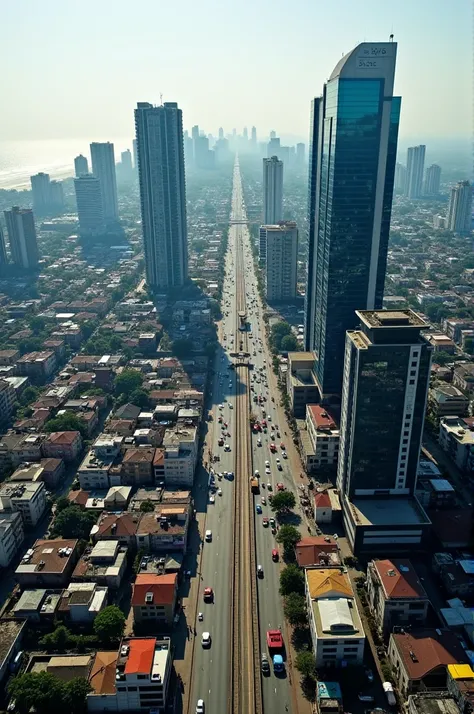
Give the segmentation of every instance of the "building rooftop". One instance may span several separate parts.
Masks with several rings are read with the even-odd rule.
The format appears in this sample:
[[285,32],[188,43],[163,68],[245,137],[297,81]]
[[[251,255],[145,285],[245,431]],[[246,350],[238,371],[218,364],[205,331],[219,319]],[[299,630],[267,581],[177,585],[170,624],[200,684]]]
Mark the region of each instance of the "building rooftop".
[[412,310],[408,309],[406,310],[357,310],[356,313],[361,322],[372,328],[390,328],[394,327],[415,328],[428,328],[429,324],[422,319],[419,315]]
[[408,701],[408,709],[413,714],[459,714],[460,710],[455,700],[441,692],[433,692],[425,691],[425,692],[409,696]]
[[155,452],[155,448],[145,448],[132,448],[126,450],[123,459],[123,463],[153,463]]
[[62,431],[60,432],[54,432],[49,435],[48,441],[56,445],[70,445],[74,443],[78,436],[80,436],[80,431]]
[[410,680],[420,680],[433,670],[441,666],[447,666],[451,664],[467,663],[468,659],[462,646],[456,634],[450,630],[427,629],[423,630],[413,630],[409,632],[390,634],[393,640]]
[[13,483],[7,482],[0,488],[0,502],[11,499],[24,501],[28,501],[36,496],[37,492],[45,489],[43,482],[39,481],[21,481]]
[[156,638],[133,638],[128,641],[129,648],[129,653],[125,668],[125,674],[149,674],[151,670],[153,662],[156,643]]
[[147,604],[146,597],[151,593],[153,599],[151,604],[156,605],[172,605],[175,597],[177,582],[177,574],[173,573],[164,575],[146,574],[139,573],[136,578],[133,588],[132,605],[143,605]]
[[317,568],[315,569],[306,569],[306,574],[308,589],[311,599],[315,599],[334,597],[345,597],[353,598],[354,596],[348,576],[342,569],[331,569]]
[[103,513],[98,522],[92,529],[90,533],[97,538],[112,537],[116,538],[123,537],[132,536],[136,534],[142,515],[134,513],[110,514]]
[[317,404],[308,404],[307,407],[315,424],[317,429],[320,430],[329,431],[338,429],[336,422],[326,409]]
[[366,526],[375,525],[389,525],[393,524],[402,525],[420,525],[429,524],[430,520],[416,499],[407,497],[407,498],[398,497],[394,498],[370,498],[356,497],[349,502],[353,507],[354,519],[357,525],[362,525]]
[[62,573],[66,568],[71,558],[74,554],[78,541],[73,539],[54,539],[52,540],[38,540],[34,543],[33,547],[27,550],[15,572],[18,574],[39,572],[44,573]]
[[116,667],[118,656],[117,652],[99,651],[96,654],[89,677],[89,683],[93,689],[93,693],[98,695],[107,694],[115,694],[116,690]]
[[301,568],[313,565],[327,565],[331,564],[340,565],[340,559],[338,546],[336,540],[330,536],[313,536],[304,538],[298,542],[295,549],[297,561]]
[[407,559],[396,559],[390,560],[377,560],[373,561],[374,568],[377,572],[383,588],[386,598],[394,599],[398,598],[402,599],[407,598],[428,598],[425,590],[411,562]]

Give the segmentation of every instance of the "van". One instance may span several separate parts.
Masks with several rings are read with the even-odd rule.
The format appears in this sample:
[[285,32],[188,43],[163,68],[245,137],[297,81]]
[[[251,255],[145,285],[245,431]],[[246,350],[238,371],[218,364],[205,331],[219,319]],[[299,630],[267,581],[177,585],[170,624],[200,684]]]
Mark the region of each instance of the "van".
[[205,534],[205,538],[206,542],[211,542],[212,540],[212,531],[210,530],[206,530]]

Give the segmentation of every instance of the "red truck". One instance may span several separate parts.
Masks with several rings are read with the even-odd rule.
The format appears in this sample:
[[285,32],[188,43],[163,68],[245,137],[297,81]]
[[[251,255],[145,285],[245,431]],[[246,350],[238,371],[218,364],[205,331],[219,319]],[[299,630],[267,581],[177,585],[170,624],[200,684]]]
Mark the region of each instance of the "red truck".
[[283,649],[283,638],[280,630],[276,629],[277,630],[268,630],[266,634],[267,645],[269,650],[270,654],[280,653]]

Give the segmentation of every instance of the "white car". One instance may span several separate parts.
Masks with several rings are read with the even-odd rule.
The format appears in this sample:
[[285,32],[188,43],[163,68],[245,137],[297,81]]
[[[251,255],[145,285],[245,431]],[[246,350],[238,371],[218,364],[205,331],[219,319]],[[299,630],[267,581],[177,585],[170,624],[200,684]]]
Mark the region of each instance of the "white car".
[[225,444],[224,449],[224,451],[229,452],[231,451],[231,448],[229,444]]
[[229,403],[229,409],[233,409],[233,404],[231,403]]
[[283,459],[287,459],[288,457],[286,451],[283,451],[282,453],[282,457]]
[[212,531],[210,530],[206,530],[205,535],[205,539],[207,542],[211,542],[212,540]]
[[205,713],[205,709],[204,700],[202,699],[198,699],[197,702],[195,712],[195,714],[203,714]]
[[266,505],[266,499],[263,495],[261,498],[261,503],[262,505]]
[[258,447],[262,446],[262,441],[259,437],[257,440],[257,446],[260,446]]
[[265,472],[267,476],[271,475],[271,470],[268,466],[265,471]]
[[270,461],[268,460],[265,461],[265,466],[268,467],[270,466]]
[[213,504],[215,503],[215,499],[214,495],[211,495],[209,501],[212,505]]
[[270,413],[267,417],[267,420],[270,421],[272,420]]
[[254,476],[258,478],[260,476],[259,471],[260,470],[255,470],[254,472]]
[[219,488],[218,491],[218,495],[221,496],[222,496],[222,489]]
[[210,647],[211,643],[211,637],[209,632],[203,632],[202,634],[201,643],[203,648],[206,647]]

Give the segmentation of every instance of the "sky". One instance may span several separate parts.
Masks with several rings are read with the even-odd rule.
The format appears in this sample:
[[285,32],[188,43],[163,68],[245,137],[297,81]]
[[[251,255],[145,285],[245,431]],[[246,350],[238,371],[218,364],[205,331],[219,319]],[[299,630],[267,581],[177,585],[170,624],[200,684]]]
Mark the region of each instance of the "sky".
[[133,111],[138,101],[177,101],[182,110],[185,129],[197,124],[207,133],[216,134],[220,125],[227,131],[255,125],[262,139],[274,128],[280,136],[308,137],[310,100],[321,93],[322,86],[341,56],[362,41],[387,41],[392,32],[398,45],[395,93],[402,96],[400,139],[423,141],[473,137],[472,92],[473,83],[472,10],[471,0],[401,0],[362,2],[348,0],[138,0],[2,0],[1,6],[0,81],[0,141],[62,139],[127,136],[134,135]]

